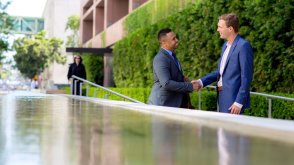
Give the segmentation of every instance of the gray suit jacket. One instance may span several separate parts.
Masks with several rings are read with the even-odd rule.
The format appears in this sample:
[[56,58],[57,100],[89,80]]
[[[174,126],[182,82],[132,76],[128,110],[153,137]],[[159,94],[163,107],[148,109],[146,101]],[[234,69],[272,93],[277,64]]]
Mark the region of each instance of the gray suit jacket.
[[153,72],[154,82],[151,93],[149,97],[149,104],[164,106],[177,107],[181,107],[182,102],[184,94],[189,93],[193,91],[193,87],[192,83],[188,82],[184,82],[184,78],[182,72],[178,67],[172,56],[169,55],[164,49],[160,49],[159,53],[154,57],[153,64]]

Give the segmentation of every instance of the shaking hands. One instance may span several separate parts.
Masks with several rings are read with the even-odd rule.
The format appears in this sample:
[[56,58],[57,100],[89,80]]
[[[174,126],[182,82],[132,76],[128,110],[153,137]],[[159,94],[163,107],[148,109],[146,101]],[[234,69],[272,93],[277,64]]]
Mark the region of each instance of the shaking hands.
[[[199,91],[202,87],[202,82],[201,84],[200,80],[192,80],[191,82],[193,86],[193,90],[195,91]],[[190,79],[186,76],[184,76],[184,81],[186,82],[190,82]]]
[[192,80],[191,83],[193,84],[193,88],[195,91],[199,91],[202,87],[202,85],[200,81],[201,80]]

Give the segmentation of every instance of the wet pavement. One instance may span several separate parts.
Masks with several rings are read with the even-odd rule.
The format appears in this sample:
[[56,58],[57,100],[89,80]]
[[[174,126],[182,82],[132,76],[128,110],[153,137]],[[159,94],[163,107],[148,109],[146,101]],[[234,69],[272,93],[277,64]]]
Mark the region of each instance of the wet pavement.
[[258,137],[246,136],[229,131],[223,128],[211,128],[206,126],[179,120],[175,120],[156,115],[127,110],[122,108],[117,108],[88,101],[63,96],[16,92],[0,97],[1,106],[0,113],[0,165],[122,165],[245,165],[274,165],[278,164],[289,165],[294,164],[294,144],[275,140],[271,140]]

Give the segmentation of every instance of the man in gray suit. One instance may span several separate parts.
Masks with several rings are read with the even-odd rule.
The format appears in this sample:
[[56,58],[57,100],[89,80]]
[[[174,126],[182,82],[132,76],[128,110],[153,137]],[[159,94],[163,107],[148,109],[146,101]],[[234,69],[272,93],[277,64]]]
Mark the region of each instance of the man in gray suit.
[[175,50],[178,46],[178,40],[176,35],[170,28],[166,28],[159,31],[158,35],[158,39],[160,43],[161,48],[157,54],[154,58],[153,63],[153,72],[154,82],[151,93],[149,97],[149,104],[164,106],[175,107],[188,108],[189,96],[188,94],[192,92],[198,88],[198,86],[192,84],[188,79],[184,77],[182,69],[180,64],[175,54]]

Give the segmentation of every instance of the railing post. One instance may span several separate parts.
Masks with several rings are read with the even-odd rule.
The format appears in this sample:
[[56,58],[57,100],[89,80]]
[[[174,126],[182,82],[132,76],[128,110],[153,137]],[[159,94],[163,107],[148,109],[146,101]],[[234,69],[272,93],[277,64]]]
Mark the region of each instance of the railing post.
[[270,98],[268,98],[268,118],[272,118],[272,99]]
[[79,95],[82,96],[82,85],[83,83],[78,84],[80,85],[80,91]]
[[103,98],[108,99],[110,94],[108,93],[103,96],[105,97]]
[[77,93],[77,80],[74,80],[74,95],[78,94]]
[[199,90],[198,93],[198,110],[201,110],[201,90]]
[[70,81],[70,92],[73,96],[74,92],[73,94],[74,91],[73,90],[73,84],[74,86],[73,82],[73,78],[71,78]]
[[96,99],[97,95],[97,91],[99,90],[95,89],[94,92],[94,96]]
[[87,85],[86,88],[86,97],[88,97],[88,95],[89,85]]

